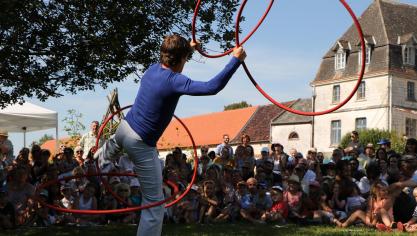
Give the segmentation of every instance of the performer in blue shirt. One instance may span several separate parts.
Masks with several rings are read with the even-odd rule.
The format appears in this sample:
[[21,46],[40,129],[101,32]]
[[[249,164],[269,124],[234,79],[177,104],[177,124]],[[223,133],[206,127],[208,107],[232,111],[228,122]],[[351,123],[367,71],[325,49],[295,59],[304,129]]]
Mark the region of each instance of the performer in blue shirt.
[[[200,45],[196,42],[189,42],[184,38],[178,35],[173,35],[165,37],[160,50],[160,62],[149,67],[142,78],[139,90],[132,108],[126,115],[126,119],[121,122],[114,136],[110,139],[96,152],[95,156],[101,163],[105,163],[115,157],[122,149],[127,153],[134,164],[134,171],[138,175],[142,193],[142,205],[163,200],[162,183],[162,172],[160,162],[157,154],[156,143],[168,125],[172,118],[179,99],[183,95],[201,96],[206,95],[215,95],[224,88],[247,55],[242,47],[234,49],[232,58],[222,71],[209,81],[205,82],[192,80],[181,73],[188,58],[190,58],[195,48]],[[142,212],[137,235],[161,235],[164,210],[164,205],[146,209]]]

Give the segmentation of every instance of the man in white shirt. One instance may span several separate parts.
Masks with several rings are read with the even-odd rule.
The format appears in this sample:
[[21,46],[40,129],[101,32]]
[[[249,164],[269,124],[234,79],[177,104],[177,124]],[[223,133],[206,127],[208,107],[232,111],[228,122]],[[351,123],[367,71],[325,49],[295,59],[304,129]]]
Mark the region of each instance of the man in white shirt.
[[[91,123],[90,130],[90,131],[82,136],[78,144],[80,146],[81,146],[84,151],[83,155],[83,159],[85,160],[91,148],[95,146],[96,141],[99,127],[99,123],[98,121],[94,121]],[[103,139],[101,136],[99,143],[99,147],[101,147],[103,143]]]

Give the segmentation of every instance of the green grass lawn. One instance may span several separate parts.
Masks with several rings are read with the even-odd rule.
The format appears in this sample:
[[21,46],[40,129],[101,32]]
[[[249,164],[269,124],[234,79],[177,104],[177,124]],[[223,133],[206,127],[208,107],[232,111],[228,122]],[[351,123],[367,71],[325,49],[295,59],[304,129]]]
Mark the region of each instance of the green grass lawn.
[[[371,229],[360,227],[354,227],[346,229],[339,229],[334,227],[324,226],[309,226],[304,227],[293,225],[283,226],[279,227],[275,225],[227,224],[205,225],[191,225],[169,224],[164,226],[162,235],[167,236],[234,236],[250,235],[259,236],[263,235],[270,236],[283,236],[287,235],[291,236],[302,235],[309,236],[322,235],[327,236],[356,235],[393,235],[393,233],[381,233]],[[39,228],[22,228],[12,231],[0,231],[0,235],[36,236],[50,236],[54,235],[59,236],[85,235],[100,236],[131,236],[136,235],[136,226],[98,226],[94,227],[61,227]],[[395,235],[412,235],[405,233],[395,233]]]

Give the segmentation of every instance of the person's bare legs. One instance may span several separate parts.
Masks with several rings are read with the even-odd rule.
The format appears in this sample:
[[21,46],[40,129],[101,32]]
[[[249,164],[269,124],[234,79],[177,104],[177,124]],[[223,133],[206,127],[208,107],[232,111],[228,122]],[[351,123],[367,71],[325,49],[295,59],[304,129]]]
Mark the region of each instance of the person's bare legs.
[[380,214],[380,217],[385,226],[390,227],[391,227],[392,223],[393,223],[393,219],[392,218],[389,214],[388,211],[382,208],[382,209],[379,210]]
[[367,219],[366,214],[365,212],[361,210],[358,210],[356,211],[350,215],[350,217],[343,223],[335,219],[335,223],[340,227],[344,227],[344,228],[349,226],[359,219],[360,220],[364,223],[366,224],[367,222],[366,217]]

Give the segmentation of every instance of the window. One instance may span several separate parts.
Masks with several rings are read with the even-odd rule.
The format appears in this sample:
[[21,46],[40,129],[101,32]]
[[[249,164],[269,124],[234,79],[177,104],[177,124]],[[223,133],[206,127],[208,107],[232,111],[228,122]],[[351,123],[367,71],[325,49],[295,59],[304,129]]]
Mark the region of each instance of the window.
[[332,99],[332,103],[335,103],[340,101],[340,85],[334,85],[333,88]]
[[405,46],[403,49],[403,63],[406,65],[415,65],[415,48],[410,46]]
[[299,137],[298,133],[294,132],[290,133],[290,134],[288,139],[291,140],[298,140],[299,138]]
[[[366,47],[366,52],[365,63],[366,65],[370,64],[371,58],[371,47]],[[358,56],[359,64],[360,66],[362,62],[362,52],[360,49],[359,54],[359,58]]]
[[344,69],[346,65],[346,52],[341,50],[336,53],[335,62],[335,69],[337,70]]
[[357,93],[357,99],[365,99],[366,91],[366,85],[364,81],[362,81],[358,88]]
[[405,132],[407,137],[416,137],[416,121],[417,121],[416,119],[406,118],[406,132]]
[[407,82],[407,100],[411,100],[414,101],[415,99],[415,83],[413,82],[409,82],[411,81]]
[[367,127],[367,119],[365,118],[356,118],[355,125],[355,130],[360,131],[358,130],[363,130],[367,128],[366,125]]
[[331,144],[334,145],[338,145],[340,143],[341,139],[341,121],[339,120],[334,120],[336,121],[331,121]]

